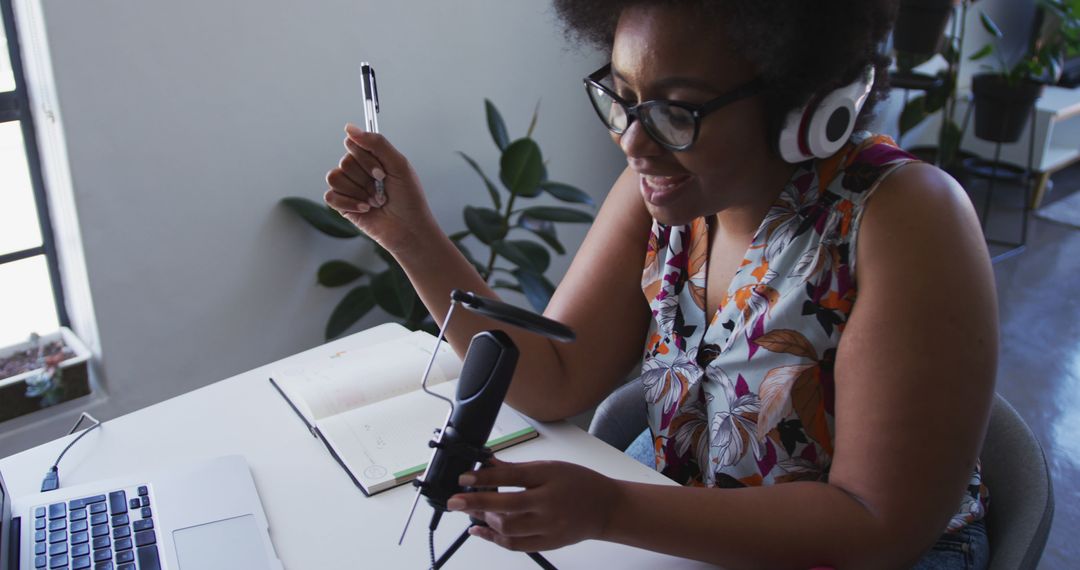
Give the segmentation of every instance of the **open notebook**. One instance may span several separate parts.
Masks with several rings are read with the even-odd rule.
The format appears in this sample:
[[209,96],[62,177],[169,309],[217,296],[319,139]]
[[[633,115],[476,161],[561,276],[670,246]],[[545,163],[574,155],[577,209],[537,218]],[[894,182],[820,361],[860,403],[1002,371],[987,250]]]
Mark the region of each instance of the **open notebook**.
[[[350,350],[322,366],[275,375],[270,381],[367,496],[412,480],[423,473],[431,452],[428,443],[445,422],[448,411],[447,403],[420,391],[420,382],[435,345],[435,337],[423,331],[410,331],[397,324],[385,324],[361,333],[376,340],[359,350]],[[497,418],[487,445],[495,451],[538,436],[536,430],[512,409],[504,405]],[[452,399],[462,364],[447,343],[440,345],[428,382],[429,388]]]

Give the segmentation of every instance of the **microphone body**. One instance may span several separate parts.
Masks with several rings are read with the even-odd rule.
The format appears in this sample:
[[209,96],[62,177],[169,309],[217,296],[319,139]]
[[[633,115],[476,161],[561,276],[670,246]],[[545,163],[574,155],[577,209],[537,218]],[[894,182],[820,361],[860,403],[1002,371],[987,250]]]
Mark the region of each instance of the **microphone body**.
[[477,463],[485,461],[490,455],[485,446],[507,392],[519,355],[518,349],[507,334],[498,330],[480,332],[474,336],[467,351],[458,382],[453,411],[437,438],[429,443],[435,450],[419,486],[428,503],[438,512],[447,510],[446,503],[451,496],[462,491],[457,479],[464,472],[473,470]]

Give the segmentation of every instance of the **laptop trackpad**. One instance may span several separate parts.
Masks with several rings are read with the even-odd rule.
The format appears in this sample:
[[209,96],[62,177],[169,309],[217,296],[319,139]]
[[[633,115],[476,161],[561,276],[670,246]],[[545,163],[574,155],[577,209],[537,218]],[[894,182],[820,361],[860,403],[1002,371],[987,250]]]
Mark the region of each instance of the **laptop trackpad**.
[[249,514],[233,518],[180,529],[173,532],[173,539],[176,549],[180,568],[188,570],[232,570],[240,568],[249,569],[267,568],[266,549],[253,515]]

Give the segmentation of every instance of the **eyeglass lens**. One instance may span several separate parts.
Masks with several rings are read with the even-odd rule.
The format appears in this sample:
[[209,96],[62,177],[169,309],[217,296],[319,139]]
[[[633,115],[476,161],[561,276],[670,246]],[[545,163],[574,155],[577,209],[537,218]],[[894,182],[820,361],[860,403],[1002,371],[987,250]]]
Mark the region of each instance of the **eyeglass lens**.
[[[637,108],[637,114],[649,134],[659,142],[666,145],[678,147],[686,146],[692,142],[695,128],[695,121],[692,112],[687,109],[660,101],[645,103]],[[610,96],[605,90],[592,86],[588,91],[591,101],[608,128],[617,134],[622,134],[628,128],[629,120],[625,107]]]

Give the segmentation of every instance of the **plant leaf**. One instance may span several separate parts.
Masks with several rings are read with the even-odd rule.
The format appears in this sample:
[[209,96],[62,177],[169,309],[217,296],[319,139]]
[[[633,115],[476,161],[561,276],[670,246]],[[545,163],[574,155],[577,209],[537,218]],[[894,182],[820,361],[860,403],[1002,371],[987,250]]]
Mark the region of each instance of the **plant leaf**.
[[380,245],[376,243],[374,250],[377,255],[387,264],[391,266],[397,266],[398,264],[396,260],[391,253],[384,248]]
[[465,161],[481,176],[490,194],[494,204],[494,208],[497,210],[501,209],[501,198],[497,189],[495,186],[482,170],[478,164],[469,156],[463,152],[458,151],[458,154],[462,156]]
[[281,200],[281,203],[296,213],[315,228],[327,235],[338,238],[353,238],[361,235],[360,230],[342,217],[333,209],[306,198],[298,197],[289,197]]
[[509,143],[509,139],[506,127],[501,115],[493,103],[489,100],[485,98],[485,107],[488,126],[489,130],[496,145],[500,151],[504,151]]
[[543,312],[555,290],[555,286],[542,275],[519,268],[512,272],[517,279],[525,296],[536,311]]
[[518,226],[532,232],[539,237],[560,255],[565,255],[566,251],[564,247],[559,241],[557,236],[555,224],[548,220],[539,220],[531,218],[525,215],[521,215],[518,219]]
[[976,61],[984,58],[988,56],[992,53],[994,48],[992,44],[987,44],[975,53],[968,57],[970,61]]
[[507,240],[503,243],[511,244],[523,253],[530,261],[529,268],[541,274],[545,272],[550,265],[551,257],[549,251],[543,246],[534,242],[526,240]]
[[919,124],[929,115],[925,107],[925,97],[921,95],[911,99],[902,111],[899,121],[899,134],[902,136]]
[[481,208],[466,206],[464,210],[464,221],[469,230],[481,241],[486,244],[503,238],[508,230],[501,215],[497,211],[487,208]]
[[540,106],[540,100],[538,100],[534,109],[534,112],[531,119],[530,124],[527,131],[526,138],[531,138],[537,123]]
[[951,165],[958,156],[962,137],[963,135],[959,126],[953,121],[947,121],[940,136],[940,143],[941,161],[942,165]]
[[510,282],[506,280],[498,279],[492,287],[495,288],[499,288],[511,290],[521,293],[524,292],[521,286],[515,283]]
[[328,287],[336,287],[348,284],[368,273],[366,271],[356,266],[344,261],[338,260],[333,260],[323,264],[318,270],[317,279],[319,284]]
[[390,314],[401,319],[408,319],[413,311],[417,298],[412,286],[399,266],[392,266],[372,279],[371,291],[375,301],[378,305]]
[[985,11],[980,10],[980,20],[984,29],[993,36],[1000,39],[1003,37],[1003,33],[993,20],[987,15]]
[[374,307],[375,303],[370,286],[362,285],[351,290],[339,303],[332,313],[326,325],[325,334],[326,340],[330,340],[340,335],[365,315]]
[[511,262],[519,267],[525,267],[530,269],[534,269],[533,260],[513,243],[500,240],[491,242],[490,246],[498,255]]
[[961,56],[959,49],[959,37],[947,39],[943,44],[941,53],[947,63],[954,64],[959,63]]
[[565,202],[582,203],[595,206],[595,202],[589,195],[577,188],[563,183],[548,181],[544,181],[540,183],[540,188],[558,199]]
[[422,329],[427,321],[429,321],[434,324],[426,307],[419,299],[417,295],[416,299],[419,302],[415,302],[410,316],[407,320],[406,325],[410,330],[418,330]]
[[473,235],[471,231],[466,229],[452,234],[448,236],[449,240],[456,242],[461,240],[470,235]]
[[578,223],[590,223],[594,220],[591,214],[567,208],[537,206],[523,210],[522,214],[531,218],[539,220],[546,220],[555,222]]
[[540,148],[533,139],[523,138],[515,141],[509,145],[503,153],[500,160],[500,178],[505,187],[514,195],[526,197],[536,197],[541,191],[539,184],[543,178],[544,168]]
[[925,112],[931,114],[940,110],[944,107],[954,90],[954,84],[946,76],[943,81],[938,85],[930,89],[925,98],[923,103]]

